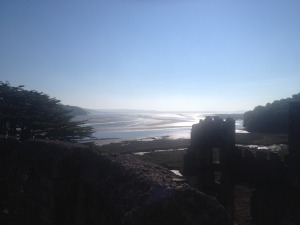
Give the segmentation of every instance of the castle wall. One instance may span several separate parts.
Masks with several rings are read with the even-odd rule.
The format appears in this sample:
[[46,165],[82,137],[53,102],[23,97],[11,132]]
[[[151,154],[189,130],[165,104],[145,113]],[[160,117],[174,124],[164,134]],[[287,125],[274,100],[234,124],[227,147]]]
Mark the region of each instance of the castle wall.
[[[290,104],[289,121],[289,153],[284,157],[280,156],[278,152],[264,151],[254,151],[250,148],[245,146],[235,146],[234,139],[234,129],[232,129],[232,121],[209,117],[197,124],[193,125],[191,136],[191,144],[185,157],[184,168],[185,176],[195,178],[190,180],[195,180],[193,184],[206,193],[214,194],[225,207],[231,217],[233,225],[234,185],[241,184],[255,188],[251,203],[251,213],[253,221],[255,225],[268,225],[299,224],[300,218],[300,121],[300,102],[295,102]],[[215,147],[219,149],[219,162],[215,163],[214,156]],[[220,178],[216,179],[218,175]]]

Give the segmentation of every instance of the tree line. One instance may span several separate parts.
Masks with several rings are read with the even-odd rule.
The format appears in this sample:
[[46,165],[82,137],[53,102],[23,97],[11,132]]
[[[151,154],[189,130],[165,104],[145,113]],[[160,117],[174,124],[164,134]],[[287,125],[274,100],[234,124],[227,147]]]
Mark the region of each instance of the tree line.
[[274,101],[273,103],[269,103],[264,106],[257,106],[251,111],[244,113],[244,126],[247,131],[252,132],[278,133],[288,133],[289,127],[289,104],[292,102],[300,102],[300,93],[299,93],[292,96],[292,98],[288,98]]
[[66,110],[59,100],[50,97],[46,94],[32,90],[25,90],[23,85],[15,87],[11,86],[9,82],[4,82],[0,81],[0,135],[11,136],[19,138],[23,140],[28,139],[40,138],[47,139],[62,140],[67,141],[90,137],[93,131],[91,127],[84,126],[84,121],[74,121],[72,116],[69,110]]

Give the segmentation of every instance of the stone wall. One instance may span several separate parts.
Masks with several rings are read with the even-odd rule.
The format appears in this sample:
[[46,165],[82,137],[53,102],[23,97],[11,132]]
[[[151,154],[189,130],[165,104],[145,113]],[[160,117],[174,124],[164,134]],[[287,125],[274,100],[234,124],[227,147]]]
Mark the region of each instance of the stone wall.
[[300,224],[300,102],[291,102],[289,110],[289,154],[286,155],[282,163],[275,157],[267,162],[261,157],[260,164],[256,165],[259,169],[256,174],[260,179],[259,185],[260,184],[253,194],[251,213],[255,225],[296,225]]
[[62,224],[66,225],[101,224],[114,225],[121,224],[136,225],[169,224],[180,225],[189,224],[222,225],[228,224],[228,217],[224,209],[215,199],[192,188],[177,178],[168,170],[159,166],[137,160],[134,156],[130,155],[109,156],[100,154],[78,144],[73,144],[51,141],[29,141],[21,143],[16,140],[1,138],[0,143],[0,224],[9,225],[47,225]]
[[290,104],[289,149],[289,153],[283,157],[277,153],[269,151],[252,151],[249,146],[235,146],[234,135],[234,123],[231,119],[222,120],[216,117],[209,117],[201,121],[197,124],[193,125],[191,136],[191,144],[185,157],[184,166],[184,171],[190,182],[205,193],[211,194],[217,197],[227,210],[233,225],[234,213],[235,185],[244,185],[255,189],[251,202],[251,216],[255,225],[293,225],[300,224],[300,102]]
[[263,150],[253,150],[252,148],[245,146],[237,146],[234,157],[236,157],[234,168],[235,168],[232,174],[235,183],[241,183],[239,184],[249,185],[257,188],[261,186],[270,185],[274,184],[275,185],[282,184],[286,182],[286,162],[285,158],[280,155],[276,152],[267,151]]

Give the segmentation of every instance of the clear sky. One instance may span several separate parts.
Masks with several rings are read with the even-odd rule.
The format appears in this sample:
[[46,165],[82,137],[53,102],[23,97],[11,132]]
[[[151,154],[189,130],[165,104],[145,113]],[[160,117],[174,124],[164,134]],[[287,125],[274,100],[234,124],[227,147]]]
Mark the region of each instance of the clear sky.
[[300,0],[155,0],[25,0],[0,0],[0,81],[8,81],[14,86],[25,85],[26,89],[40,91],[61,100],[63,104],[75,105],[89,108],[106,109],[199,110],[248,110],[258,105],[263,105],[274,100],[288,97],[300,92]]

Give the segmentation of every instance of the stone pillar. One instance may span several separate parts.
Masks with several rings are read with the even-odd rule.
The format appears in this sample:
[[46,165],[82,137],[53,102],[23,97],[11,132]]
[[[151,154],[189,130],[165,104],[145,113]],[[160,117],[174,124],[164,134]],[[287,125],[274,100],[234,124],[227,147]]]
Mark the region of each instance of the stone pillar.
[[[235,121],[229,117],[225,120],[216,117],[206,117],[205,120],[201,120],[198,124],[193,125],[191,136],[191,144],[185,157],[184,167],[186,176],[196,176],[197,188],[207,194],[211,194],[217,197],[221,203],[226,208],[231,220],[231,224],[233,224],[234,202],[234,182],[232,178],[233,165],[235,154]],[[219,158],[219,162],[215,162],[217,155]]]
[[300,102],[292,102],[291,104],[290,102],[289,119],[289,150],[291,154],[300,154]]
[[231,119],[232,118],[228,118],[223,122],[222,137],[222,141],[220,161],[221,182],[220,183],[220,194],[219,198],[220,202],[226,209],[231,219],[233,225],[234,211],[234,185],[233,176],[232,171],[233,173],[234,160],[235,152],[234,154],[235,144],[235,120]]
[[300,102],[292,102],[291,104],[290,102],[289,119],[289,155],[287,156],[288,176],[288,181],[290,186],[294,189],[300,191]]

